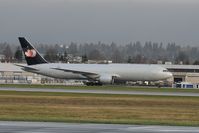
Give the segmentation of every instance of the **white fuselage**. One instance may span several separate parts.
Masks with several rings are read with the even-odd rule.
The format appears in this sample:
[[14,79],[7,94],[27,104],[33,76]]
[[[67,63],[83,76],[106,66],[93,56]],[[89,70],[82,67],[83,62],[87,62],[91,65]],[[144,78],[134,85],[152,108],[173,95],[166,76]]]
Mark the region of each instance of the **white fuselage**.
[[47,64],[42,64],[27,66],[37,70],[37,71],[28,70],[31,72],[37,73],[43,75],[56,78],[67,79],[88,79],[87,77],[82,75],[78,73],[68,72],[63,71],[54,69],[55,68],[65,69],[69,70],[86,72],[95,73],[99,75],[115,75],[117,80],[128,81],[152,81],[163,80],[172,77],[172,74],[162,67],[157,65],[139,64],[72,64],[52,63],[45,63]]

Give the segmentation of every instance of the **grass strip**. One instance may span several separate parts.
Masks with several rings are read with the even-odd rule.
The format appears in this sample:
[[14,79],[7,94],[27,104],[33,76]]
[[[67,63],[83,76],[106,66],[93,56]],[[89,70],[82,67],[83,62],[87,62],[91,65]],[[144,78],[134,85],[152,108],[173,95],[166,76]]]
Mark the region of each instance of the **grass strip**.
[[122,95],[96,94],[75,94],[71,93],[35,92],[26,92],[4,91],[0,91],[0,120],[25,121],[39,121],[62,122],[69,122],[104,123],[139,124],[162,125],[199,126],[199,97],[195,97],[155,96]]

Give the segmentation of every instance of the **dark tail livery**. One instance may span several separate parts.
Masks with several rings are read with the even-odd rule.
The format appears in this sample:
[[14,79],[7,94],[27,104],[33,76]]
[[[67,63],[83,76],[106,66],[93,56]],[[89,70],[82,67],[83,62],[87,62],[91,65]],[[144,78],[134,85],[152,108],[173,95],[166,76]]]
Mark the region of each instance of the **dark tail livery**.
[[34,47],[23,37],[20,37],[18,38],[24,53],[25,57],[26,60],[28,65],[33,65],[47,63],[47,62]]

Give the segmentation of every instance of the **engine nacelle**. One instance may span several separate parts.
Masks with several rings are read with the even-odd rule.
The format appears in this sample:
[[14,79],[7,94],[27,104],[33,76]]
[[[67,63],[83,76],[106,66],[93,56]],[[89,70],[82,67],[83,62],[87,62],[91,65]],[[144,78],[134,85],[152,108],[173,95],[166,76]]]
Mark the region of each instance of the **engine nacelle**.
[[112,75],[104,74],[99,77],[99,82],[103,83],[104,84],[111,84],[115,81],[114,80]]

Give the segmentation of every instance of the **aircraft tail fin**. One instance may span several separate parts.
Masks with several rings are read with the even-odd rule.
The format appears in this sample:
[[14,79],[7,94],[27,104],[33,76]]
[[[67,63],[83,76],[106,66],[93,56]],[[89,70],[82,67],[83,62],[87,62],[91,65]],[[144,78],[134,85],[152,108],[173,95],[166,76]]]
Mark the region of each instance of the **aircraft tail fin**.
[[47,62],[34,47],[23,37],[20,37],[18,38],[20,43],[23,50],[24,55],[27,63],[29,65],[33,65],[47,63]]

